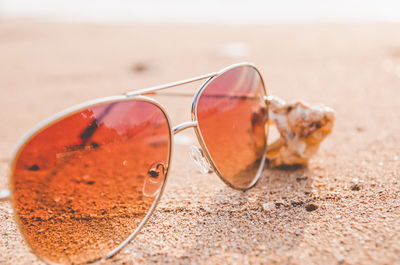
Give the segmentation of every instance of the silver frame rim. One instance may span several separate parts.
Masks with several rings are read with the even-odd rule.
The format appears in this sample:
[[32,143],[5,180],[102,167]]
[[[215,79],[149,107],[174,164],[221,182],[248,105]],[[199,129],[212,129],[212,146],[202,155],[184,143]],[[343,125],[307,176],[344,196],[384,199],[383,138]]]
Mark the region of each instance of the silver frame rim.
[[[248,187],[243,188],[237,187],[228,181],[219,170],[214,161],[206,145],[200,129],[198,123],[197,110],[198,102],[203,92],[212,81],[216,79],[221,75],[235,68],[241,67],[245,66],[253,68],[259,74],[263,89],[262,91],[264,99],[267,95],[267,92],[263,78],[260,72],[253,63],[239,63],[227,67],[221,70],[215,75],[208,79],[197,91],[192,102],[191,117],[193,122],[196,122],[196,126],[194,128],[196,136],[201,147],[204,152],[206,158],[210,164],[213,170],[220,179],[226,184],[232,188],[238,190],[245,191],[253,187],[258,181],[261,175],[265,165],[266,161],[266,154],[268,138],[268,122],[265,137],[265,143],[264,148],[265,150],[255,177]],[[266,113],[268,113],[268,104],[266,104]]]
[[[171,121],[164,107],[155,100],[149,97],[138,95],[139,96],[130,97],[124,95],[118,96],[105,97],[89,101],[76,105],[57,113],[51,117],[38,124],[26,133],[19,141],[12,155],[9,174],[9,190],[14,191],[14,171],[18,155],[29,139],[33,137],[38,133],[44,130],[54,123],[69,115],[71,115],[87,108],[101,104],[125,101],[143,101],[151,103],[160,109],[166,118],[169,129],[169,140],[168,163],[167,163],[165,176],[160,190],[157,196],[154,200],[148,212],[135,229],[130,235],[115,248],[107,254],[94,260],[87,261],[82,264],[92,264],[97,263],[112,257],[120,251],[131,242],[134,237],[139,233],[152,215],[158,204],[163,194],[169,175],[173,152],[173,133]],[[48,264],[58,264],[43,257],[36,252],[25,235],[25,231],[22,227],[21,222],[16,213],[13,213],[13,218],[25,242],[28,246],[39,259]],[[13,192],[11,191],[10,199],[12,207],[15,211],[16,207],[16,199]]]

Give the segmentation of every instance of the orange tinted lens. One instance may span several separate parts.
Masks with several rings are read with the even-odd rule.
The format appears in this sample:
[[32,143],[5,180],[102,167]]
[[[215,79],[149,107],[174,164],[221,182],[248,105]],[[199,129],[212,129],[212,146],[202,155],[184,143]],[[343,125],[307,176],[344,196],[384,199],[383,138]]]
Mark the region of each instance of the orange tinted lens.
[[166,116],[160,108],[150,102],[134,100],[96,105],[63,118],[51,124],[28,139],[19,152],[14,163],[12,183],[16,213],[25,238],[36,253],[43,258],[52,262],[63,263],[84,263],[101,258],[117,247],[134,232],[151,208],[162,187],[169,161],[170,149],[170,129]]
[[199,98],[197,108],[197,116],[200,132],[214,164],[224,179],[237,188],[244,189],[250,187],[256,179],[257,173],[264,163],[264,157],[266,142],[265,127],[266,117],[266,109],[264,97],[264,87],[260,76],[257,70],[250,66],[240,66],[227,71],[209,82],[203,90]]

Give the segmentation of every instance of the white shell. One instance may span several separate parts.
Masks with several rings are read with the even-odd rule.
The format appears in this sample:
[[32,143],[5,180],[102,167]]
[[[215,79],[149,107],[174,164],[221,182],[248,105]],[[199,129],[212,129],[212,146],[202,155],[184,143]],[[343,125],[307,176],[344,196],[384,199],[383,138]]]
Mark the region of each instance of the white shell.
[[331,133],[335,118],[335,114],[333,109],[322,105],[310,106],[302,102],[288,103],[274,96],[269,96],[267,99],[269,106],[269,119],[276,127],[280,134],[280,138],[267,147],[267,158],[271,167],[275,167],[283,165],[287,165],[306,164],[311,157],[317,152],[320,144],[325,137]]

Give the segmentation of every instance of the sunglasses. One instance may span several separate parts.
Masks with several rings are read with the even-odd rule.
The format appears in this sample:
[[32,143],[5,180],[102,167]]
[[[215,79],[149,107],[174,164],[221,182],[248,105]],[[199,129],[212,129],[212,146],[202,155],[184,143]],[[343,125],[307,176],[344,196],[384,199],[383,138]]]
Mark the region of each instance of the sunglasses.
[[[193,127],[201,148],[194,150],[205,171],[214,171],[226,184],[235,189],[246,190],[254,186],[262,172],[266,159],[268,119],[266,90],[260,73],[253,64],[242,63],[230,66],[220,71],[180,81],[146,89],[131,91],[123,95],[97,99],[65,110],[37,126],[23,138],[14,155],[11,167],[11,197],[17,222],[26,241],[39,258],[49,263],[70,264],[90,263],[112,257],[134,238],[149,218],[159,202],[166,183],[171,162],[173,135]],[[195,94],[192,104],[191,120],[173,127],[164,107],[149,96],[161,90],[201,80],[206,80]]]

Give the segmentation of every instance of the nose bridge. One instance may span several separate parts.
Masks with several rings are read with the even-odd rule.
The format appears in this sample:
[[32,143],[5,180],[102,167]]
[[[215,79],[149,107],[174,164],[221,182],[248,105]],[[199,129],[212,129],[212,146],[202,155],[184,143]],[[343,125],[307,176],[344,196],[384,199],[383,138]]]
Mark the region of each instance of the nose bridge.
[[188,121],[190,122],[185,122],[178,125],[173,128],[173,133],[174,135],[188,128],[194,128],[198,126],[198,122],[196,121]]

